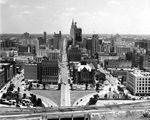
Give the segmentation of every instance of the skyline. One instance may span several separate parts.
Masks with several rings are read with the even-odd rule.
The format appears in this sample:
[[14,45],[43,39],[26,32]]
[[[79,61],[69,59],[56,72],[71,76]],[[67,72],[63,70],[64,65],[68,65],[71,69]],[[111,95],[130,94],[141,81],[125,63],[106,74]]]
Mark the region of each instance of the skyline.
[[81,0],[83,1],[75,0],[63,0],[63,2],[60,0],[51,1],[53,0],[11,0],[0,0],[1,8],[1,18],[0,23],[1,28],[0,33],[22,33],[27,32],[31,33],[40,34],[45,31],[49,34],[56,32],[62,31],[63,34],[69,34],[71,25],[72,19],[76,22],[78,27],[82,28],[83,34],[117,34],[115,33],[124,34],[149,34],[150,24],[149,25],[150,17],[150,0],[144,0],[144,2],[141,0],[111,0]]

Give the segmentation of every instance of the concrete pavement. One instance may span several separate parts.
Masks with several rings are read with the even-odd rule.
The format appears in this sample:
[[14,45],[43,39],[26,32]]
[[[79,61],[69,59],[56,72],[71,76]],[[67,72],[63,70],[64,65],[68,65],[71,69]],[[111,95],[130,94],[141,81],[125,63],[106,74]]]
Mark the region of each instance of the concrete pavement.
[[61,74],[62,83],[61,88],[61,98],[60,105],[63,106],[71,106],[70,95],[70,91],[68,81],[68,72],[67,61],[66,46],[66,39],[64,39],[63,43],[62,58]]

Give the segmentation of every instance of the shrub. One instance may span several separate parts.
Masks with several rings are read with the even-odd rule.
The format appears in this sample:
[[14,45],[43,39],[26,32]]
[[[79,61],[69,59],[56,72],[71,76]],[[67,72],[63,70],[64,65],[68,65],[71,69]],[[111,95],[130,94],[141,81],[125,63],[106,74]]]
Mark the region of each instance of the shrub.
[[143,112],[143,117],[149,118],[150,117],[150,113],[149,112],[145,112],[144,114]]

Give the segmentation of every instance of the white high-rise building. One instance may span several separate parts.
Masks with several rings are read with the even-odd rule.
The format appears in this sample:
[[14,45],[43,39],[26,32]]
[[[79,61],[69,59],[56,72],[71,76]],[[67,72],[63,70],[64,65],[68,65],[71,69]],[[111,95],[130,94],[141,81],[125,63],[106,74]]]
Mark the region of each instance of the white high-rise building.
[[139,70],[134,70],[133,72],[129,72],[127,76],[127,82],[126,86],[130,91],[133,95],[137,95],[144,96],[150,95],[150,72],[146,72]]

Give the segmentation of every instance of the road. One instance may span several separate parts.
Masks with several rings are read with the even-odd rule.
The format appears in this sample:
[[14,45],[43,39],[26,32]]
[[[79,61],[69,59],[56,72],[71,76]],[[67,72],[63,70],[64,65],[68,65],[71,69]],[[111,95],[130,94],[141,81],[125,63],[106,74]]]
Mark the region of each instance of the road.
[[71,106],[70,95],[70,91],[68,81],[68,75],[69,71],[67,65],[67,61],[66,46],[66,39],[64,39],[63,44],[62,57],[61,72],[60,70],[61,74],[61,84],[62,82],[61,87],[61,98],[60,105],[63,106]]
[[[112,85],[108,86],[104,86],[103,90],[98,93],[97,92],[84,96],[76,101],[73,105],[74,106],[82,106],[86,105],[89,101],[91,97],[94,97],[92,96],[97,94],[101,97],[105,97],[103,96],[109,92],[109,88],[111,88],[112,92],[114,89],[115,91],[117,87],[115,86],[110,86]],[[81,99],[82,99],[82,100],[81,101]]]
[[[0,115],[0,119],[17,118],[22,118],[26,116],[32,117],[39,116],[44,116],[48,119],[50,118],[51,120],[54,116],[54,118],[61,118],[59,117],[64,115],[67,116],[83,116],[83,117],[88,114],[95,114],[93,113],[100,114],[105,114],[103,115],[109,114],[110,116],[111,112],[113,116],[115,112],[116,113],[119,115],[118,113],[130,111],[132,113],[132,110],[135,114],[135,111],[144,111],[150,109],[150,108],[149,104],[148,106],[144,104],[140,106],[137,104],[132,105],[128,104],[123,104],[125,105],[112,105],[104,107],[99,107],[95,106],[82,108],[73,108],[69,107],[69,109],[66,108],[59,110],[50,109],[46,110],[38,109],[36,112],[36,109],[30,109],[30,111],[24,111],[24,109],[21,110],[23,111],[16,111],[15,109],[12,111],[11,111],[6,108],[5,107],[3,111],[10,111],[9,114],[1,111]],[[131,114],[132,117],[133,114]]]

